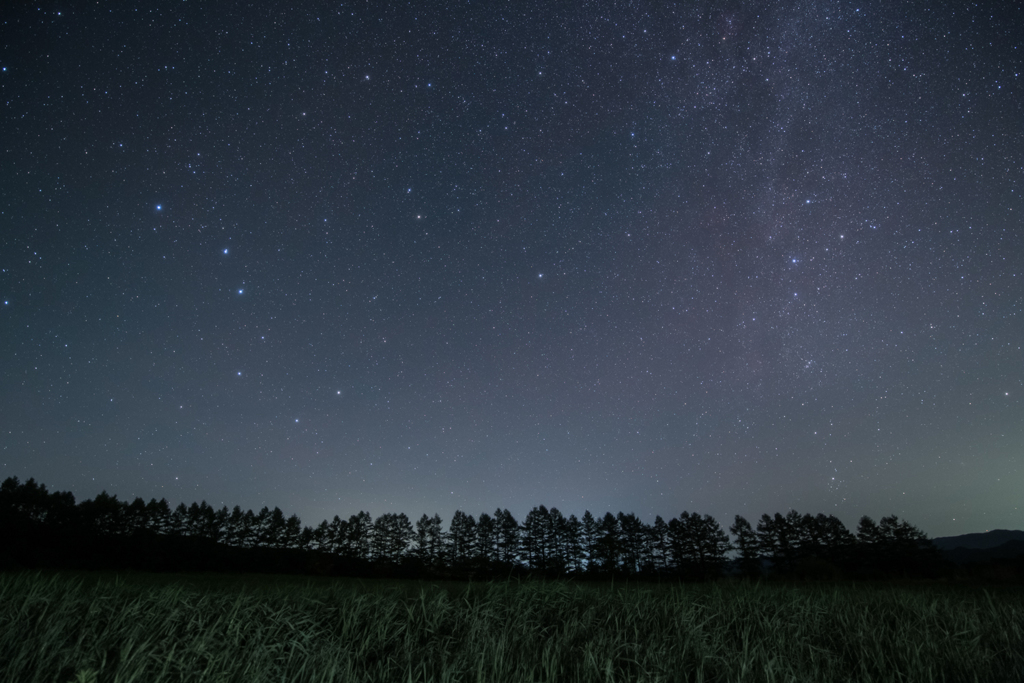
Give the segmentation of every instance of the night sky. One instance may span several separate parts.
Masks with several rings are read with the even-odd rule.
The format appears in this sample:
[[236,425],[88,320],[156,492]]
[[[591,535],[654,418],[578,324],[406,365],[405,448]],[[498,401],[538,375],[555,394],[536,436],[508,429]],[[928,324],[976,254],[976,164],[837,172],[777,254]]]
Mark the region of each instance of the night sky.
[[318,3],[314,10],[224,2],[22,4],[0,14],[0,477],[32,478],[84,500],[104,490],[121,498],[279,508],[309,524],[354,513],[473,514],[507,507],[520,520],[536,504],[574,513],[634,512],[648,523],[692,510],[720,520],[787,511],[834,514],[852,528],[861,515],[900,515],[933,537],[1024,525],[1024,11],[1018,3],[853,2],[529,2]]

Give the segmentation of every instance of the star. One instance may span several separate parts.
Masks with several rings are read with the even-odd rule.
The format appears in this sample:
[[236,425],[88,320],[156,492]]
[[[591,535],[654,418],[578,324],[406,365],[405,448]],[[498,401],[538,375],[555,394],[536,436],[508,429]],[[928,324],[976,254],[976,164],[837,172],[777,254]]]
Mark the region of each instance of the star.
[[[886,496],[908,484],[907,516],[935,535],[972,530],[961,524],[1018,524],[1009,490],[987,491],[989,476],[1003,473],[1004,432],[1021,400],[993,401],[1015,375],[1022,237],[1002,225],[1021,201],[1012,150],[1022,147],[1013,93],[1019,49],[1009,33],[949,32],[963,18],[948,7],[900,7],[901,23],[863,11],[816,17],[815,39],[794,46],[783,2],[716,10],[703,19],[650,22],[611,2],[596,25],[577,21],[567,4],[546,3],[543,15],[559,36],[473,2],[473,32],[440,42],[447,20],[423,17],[395,43],[393,24],[358,16],[257,16],[232,30],[232,42],[260,44],[258,63],[237,66],[236,51],[162,58],[179,38],[161,34],[110,64],[96,64],[78,95],[44,106],[66,83],[39,41],[22,44],[22,61],[41,65],[16,105],[32,115],[6,127],[5,191],[0,193],[0,338],[0,403],[53,419],[21,421],[21,410],[0,410],[0,449],[7,468],[64,488],[98,474],[94,490],[162,496],[115,463],[126,435],[162,428],[139,442],[141,459],[162,448],[169,468],[187,462],[206,484],[194,493],[244,503],[263,490],[309,523],[366,509],[452,514],[438,487],[450,480],[467,512],[508,506],[517,514],[573,496],[576,515],[614,500],[650,518],[690,509],[719,517],[833,506],[825,482],[851,489],[846,521],[888,510]],[[145,19],[127,14],[112,23],[82,3],[84,20],[68,37],[116,45],[120,33],[146,31]],[[115,104],[127,118],[156,106],[161,99],[159,126],[124,126],[100,136],[44,135],[80,120],[87,132]],[[315,504],[317,483],[284,456],[315,454],[323,428],[330,456],[315,461],[341,499],[333,506]],[[396,459],[393,476],[364,487],[341,475],[369,454]],[[952,525],[928,492],[943,481],[980,512]],[[217,30],[192,3],[179,3],[183,29],[195,44],[217,43]],[[353,58],[325,62],[317,47],[321,30],[345,32]],[[253,423],[281,426],[284,412],[315,416],[308,429],[252,432]],[[969,472],[931,468],[932,457],[951,458],[971,438]],[[209,476],[227,464],[248,466],[254,444],[268,456],[246,477]],[[865,462],[829,476],[821,461],[848,452]],[[152,373],[125,371],[115,383],[96,383],[106,369],[155,363]],[[492,487],[476,475],[511,465],[510,486]],[[816,422],[827,408],[839,417],[828,445]],[[186,399],[191,410],[165,422],[158,409]],[[902,39],[910,23],[944,41]],[[877,483],[883,454],[904,453]],[[986,54],[950,69],[950,54]],[[992,140],[1002,140],[1009,162],[993,160]],[[166,191],[176,204],[165,220],[163,200],[145,203]],[[97,423],[86,430],[64,429],[87,414]],[[882,108],[863,97],[889,85]],[[114,405],[94,399],[106,387],[116,387]],[[913,483],[919,468],[930,468],[928,486]],[[92,145],[80,164],[67,150]],[[244,277],[261,284],[250,301]],[[207,120],[195,122],[198,92]],[[244,387],[227,382],[231,363]],[[89,451],[88,464],[67,454]]]

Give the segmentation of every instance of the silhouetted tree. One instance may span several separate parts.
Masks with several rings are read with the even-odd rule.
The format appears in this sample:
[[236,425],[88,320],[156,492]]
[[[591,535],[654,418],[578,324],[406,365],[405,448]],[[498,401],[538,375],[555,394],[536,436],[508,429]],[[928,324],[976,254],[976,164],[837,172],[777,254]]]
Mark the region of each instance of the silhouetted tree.
[[328,527],[325,537],[324,543],[326,551],[332,554],[352,556],[349,552],[349,522],[341,519],[338,515],[335,515]]
[[368,560],[370,556],[370,543],[372,528],[372,518],[368,512],[361,511],[357,514],[350,516],[346,528],[347,532],[343,554],[349,557],[364,560]]
[[74,496],[69,492],[48,492],[45,485],[37,484],[33,478],[22,484],[16,477],[9,477],[0,484],[0,569],[20,566],[35,567],[70,561],[74,555],[77,543],[96,531],[92,525],[83,523],[81,510],[75,505]]
[[162,499],[158,501],[154,498],[149,501],[146,506],[145,520],[146,528],[154,533],[162,535],[171,533],[171,520],[172,512],[166,499]]
[[731,548],[728,537],[717,521],[709,515],[701,516],[697,513],[688,513],[684,511],[679,517],[668,522],[670,546],[674,564],[689,578],[707,579],[720,574],[726,558],[726,554]]
[[444,556],[446,540],[442,525],[442,519],[436,514],[432,517],[423,514],[416,524],[416,555],[427,567],[438,567],[444,563]]
[[569,536],[568,521],[558,508],[553,507],[548,510],[548,516],[543,520],[546,527],[544,535],[544,540],[546,547],[546,571],[555,574],[565,573],[569,563]]
[[112,496],[103,491],[93,499],[84,501],[78,506],[88,527],[103,535],[119,535],[125,533],[124,512],[124,505],[118,501],[116,495]]
[[[423,515],[414,529],[404,514],[389,513],[374,521],[367,512],[305,528],[297,515],[286,516],[279,508],[242,511],[241,507],[215,509],[204,501],[171,509],[167,501],[134,499],[130,504],[104,492],[77,505],[71,493],[51,493],[31,479],[23,484],[13,477],[0,482],[0,550],[22,558],[13,562],[0,553],[1,566],[56,566],[61,562],[90,567],[160,566],[202,568],[246,565],[237,559],[245,555],[259,557],[275,571],[295,570],[295,558],[307,553],[338,555],[335,562],[320,556],[302,561],[319,571],[365,571],[367,559],[398,563],[408,556],[410,541],[416,540],[415,555],[427,566],[489,567],[504,571],[524,561],[529,568],[551,574],[592,571],[656,573],[672,569],[700,578],[718,575],[731,542],[712,516],[685,512],[667,523],[659,516],[650,527],[632,513],[605,514],[599,521],[587,510],[581,519],[564,515],[556,508],[534,507],[520,526],[507,509],[474,517],[457,510],[447,534],[441,529],[441,517]],[[789,513],[761,516],[756,529],[739,514],[729,530],[734,536],[742,574],[757,576],[761,558],[770,560],[775,573],[807,578],[837,577],[840,570],[867,577],[935,575],[941,563],[939,552],[924,533],[892,514],[876,524],[870,517],[861,518],[856,537],[833,515]],[[234,548],[209,560],[211,542]]]
[[774,517],[764,514],[758,522],[756,532],[758,539],[759,553],[762,559],[768,559],[772,564],[772,572],[783,574],[791,572],[797,554],[798,530],[800,518],[799,514],[792,510],[784,517],[779,513],[775,513]]
[[576,516],[571,514],[564,524],[564,560],[568,570],[578,573],[583,571],[584,567],[584,555],[582,543],[582,524]]
[[498,532],[498,551],[500,564],[513,565],[519,562],[519,540],[520,528],[518,523],[508,509],[497,509],[494,516]]
[[649,529],[649,555],[648,570],[655,572],[663,572],[668,568],[669,542],[668,526],[660,515],[655,518],[654,524]]
[[488,565],[497,561],[498,555],[497,547],[498,539],[498,529],[495,519],[487,513],[483,511],[477,520],[476,529],[476,548],[479,561],[484,565]]
[[218,542],[223,543],[229,528],[230,513],[226,505],[215,513],[214,520],[215,533],[214,540]]
[[275,506],[271,513],[270,523],[268,529],[269,547],[278,548],[283,548],[287,547],[287,530],[288,532],[287,520],[282,510]]
[[795,570],[798,574],[806,578],[836,578],[840,568],[848,564],[852,547],[856,540],[837,517],[820,514],[813,516],[808,513],[801,517],[797,526],[794,556]]
[[299,548],[308,551],[319,551],[319,542],[316,530],[308,526],[304,526],[299,536]]
[[236,547],[242,547],[245,539],[245,529],[243,525],[245,518],[245,514],[242,510],[241,506],[235,505],[224,521],[224,531],[221,541],[226,545]]
[[134,534],[147,529],[147,510],[145,501],[141,497],[136,497],[130,505],[126,506],[124,513],[124,522],[127,533]]
[[[185,521],[185,535],[192,537],[202,537],[203,525],[202,512],[197,502],[193,502],[186,510]],[[203,505],[205,508],[205,500]]]
[[302,535],[303,529],[300,518],[296,515],[292,513],[285,522],[283,532],[280,537],[281,541],[280,547],[295,549],[302,547]]
[[371,555],[374,560],[395,563],[404,557],[409,544],[415,535],[411,524],[407,516],[403,513],[383,513],[373,523],[371,541]]
[[168,518],[168,534],[176,536],[183,536],[187,535],[187,527],[188,509],[184,503],[179,503]]
[[621,553],[621,568],[629,574],[635,574],[639,572],[642,565],[648,558],[647,545],[650,534],[649,528],[633,513],[626,514],[619,512],[617,518],[619,533]]
[[841,567],[848,562],[856,542],[856,538],[839,519],[832,515],[827,516],[823,521],[821,514],[817,518],[821,535],[826,551],[825,558]]
[[595,554],[598,568],[603,571],[615,572],[619,567],[622,550],[621,545],[621,535],[617,518],[608,511],[597,525],[597,536],[595,544]]
[[0,509],[9,519],[51,526],[69,525],[77,521],[79,514],[73,495],[69,492],[48,492],[45,484],[39,484],[32,478],[21,484],[17,477],[9,477],[0,484]]
[[581,520],[581,548],[586,566],[587,571],[597,571],[599,567],[599,563],[597,559],[597,540],[599,536],[599,526],[591,512],[586,510]]
[[200,504],[192,503],[188,509],[186,525],[188,535],[192,537],[203,538],[215,541],[219,539],[220,533],[217,523],[217,515],[213,508],[204,501]]
[[240,530],[240,537],[241,547],[246,548],[254,548],[258,546],[259,532],[259,524],[256,514],[250,509],[243,514]]
[[474,518],[460,510],[456,510],[450,523],[447,538],[449,551],[448,553],[452,566],[460,566],[468,564],[476,555],[476,523]]
[[524,561],[529,568],[540,571],[546,571],[548,567],[548,558],[551,547],[549,510],[542,505],[533,508],[529,511],[521,526],[520,544]]
[[870,576],[927,576],[936,574],[941,561],[941,556],[934,545],[923,532],[905,521],[901,521],[895,514],[887,517],[883,517],[877,526],[869,516],[862,517],[858,526],[857,538],[863,571]]
[[328,542],[330,538],[330,525],[327,520],[322,520],[320,524],[314,529],[308,547],[312,550],[327,553],[331,552],[328,546]]
[[732,546],[740,552],[738,560],[740,573],[745,577],[752,578],[760,575],[759,547],[758,538],[751,524],[742,515],[736,515],[734,522],[728,530],[736,539]]

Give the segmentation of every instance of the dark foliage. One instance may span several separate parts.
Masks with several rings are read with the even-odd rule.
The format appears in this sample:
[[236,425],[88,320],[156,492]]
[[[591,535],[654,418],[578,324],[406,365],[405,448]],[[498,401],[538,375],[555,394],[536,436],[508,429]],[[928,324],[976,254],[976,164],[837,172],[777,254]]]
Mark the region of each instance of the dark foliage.
[[[238,507],[215,509],[204,501],[171,509],[166,500],[125,502],[105,493],[77,504],[71,493],[51,492],[31,479],[23,484],[11,477],[0,485],[0,568],[57,568],[159,571],[217,571],[369,576],[487,577],[532,574],[582,578],[615,576],[709,580],[728,574],[802,579],[935,577],[949,568],[923,532],[892,515],[878,522],[862,517],[855,536],[834,516],[789,513],[762,516],[755,528],[740,515],[729,528],[734,541],[712,516],[685,512],[667,522],[660,517],[650,526],[631,513],[565,517],[557,508],[534,507],[520,525],[507,509],[474,516],[456,510],[446,531],[439,516],[423,516],[413,525],[404,513],[386,513],[373,520],[367,512],[305,528],[296,515],[287,516],[280,508],[243,511]],[[1006,562],[1008,569],[992,570],[1016,575],[1016,566]]]

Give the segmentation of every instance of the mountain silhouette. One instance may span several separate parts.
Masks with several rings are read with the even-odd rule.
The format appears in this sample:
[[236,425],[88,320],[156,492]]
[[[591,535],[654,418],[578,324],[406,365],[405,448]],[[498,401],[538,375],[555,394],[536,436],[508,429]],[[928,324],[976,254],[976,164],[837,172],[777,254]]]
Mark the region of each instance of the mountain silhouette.
[[956,536],[933,538],[932,543],[942,551],[947,551],[959,549],[982,550],[995,548],[1011,541],[1024,541],[1024,531],[1018,530],[1011,530],[998,529],[981,533],[973,533]]

